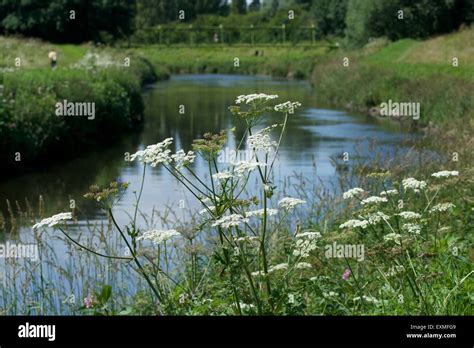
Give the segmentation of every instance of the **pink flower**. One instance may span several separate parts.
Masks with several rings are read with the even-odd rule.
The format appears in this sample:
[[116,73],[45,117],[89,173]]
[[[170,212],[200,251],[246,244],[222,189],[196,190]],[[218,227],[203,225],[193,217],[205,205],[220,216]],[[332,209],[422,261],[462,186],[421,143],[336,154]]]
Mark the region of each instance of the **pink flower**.
[[350,269],[346,269],[343,274],[342,277],[343,280],[347,280],[350,276],[351,273]]
[[94,305],[94,301],[95,303],[93,295],[90,295],[90,294],[85,298],[84,299],[84,304],[87,309],[88,307],[88,309],[93,307]]

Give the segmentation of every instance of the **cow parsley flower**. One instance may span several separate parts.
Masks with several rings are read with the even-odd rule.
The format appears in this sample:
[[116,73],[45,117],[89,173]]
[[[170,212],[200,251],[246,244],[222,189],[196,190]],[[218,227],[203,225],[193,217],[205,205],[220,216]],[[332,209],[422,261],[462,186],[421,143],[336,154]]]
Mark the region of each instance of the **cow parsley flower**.
[[176,152],[176,154],[171,155],[172,160],[175,162],[175,168],[180,169],[186,165],[190,163],[193,163],[196,156],[193,151],[189,151],[185,154],[184,150],[180,150]]
[[212,175],[213,178],[219,181],[222,180],[227,180],[233,178],[234,176],[233,174],[227,171],[221,171],[223,172],[219,172]]
[[304,233],[300,233],[295,236],[297,238],[306,238],[312,240],[319,238],[321,238],[321,234],[318,232],[302,232]]
[[309,263],[305,262],[300,262],[295,265],[296,270],[297,269],[307,269],[312,267],[313,266]]
[[146,149],[138,151],[130,156],[130,161],[134,161],[136,159],[144,163],[147,163],[154,167],[161,163],[168,164],[172,159],[170,155],[171,151],[167,148],[172,144],[173,138],[168,138],[163,141],[159,143],[153,145],[149,145]]
[[386,197],[371,196],[361,201],[362,206],[363,205],[370,204],[374,204],[378,203],[387,202],[388,201]]
[[294,113],[294,110],[302,105],[300,102],[294,102],[288,101],[274,106],[274,110],[277,112],[290,113]]
[[72,213],[68,212],[64,213],[60,213],[52,216],[52,217],[44,219],[32,226],[33,230],[37,229],[44,226],[52,227],[57,225],[58,224],[62,221],[68,220],[72,219]]
[[365,192],[362,188],[356,187],[357,188],[353,188],[343,193],[343,199],[350,199],[358,196],[364,193]]
[[245,161],[241,161],[239,162],[233,163],[231,164],[235,166],[234,168],[234,172],[237,177],[241,177],[254,170],[258,168],[259,167],[263,167],[267,165],[265,163],[255,162]]
[[398,194],[398,190],[394,189],[392,189],[390,190],[383,191],[379,194],[382,196],[392,195],[396,195]]
[[421,190],[426,188],[427,184],[425,181],[420,181],[413,178],[406,178],[408,179],[403,179],[402,183],[404,190],[412,189],[415,193],[417,193]]
[[355,297],[354,296],[353,301],[359,301],[363,299],[364,301],[369,303],[378,304],[380,301],[374,297],[370,296],[363,295],[362,297]]
[[390,217],[382,212],[378,211],[369,215],[364,219],[367,220],[370,225],[374,225],[379,223],[379,222],[383,220],[384,221],[388,220]]
[[404,229],[409,233],[419,235],[421,232],[421,226],[417,224],[409,223],[403,224],[403,229]]
[[288,268],[288,263],[282,263],[269,267],[268,272],[268,273],[272,273],[281,270],[287,270]]
[[[245,213],[245,216],[248,217],[256,216],[257,217],[263,217],[264,215],[264,209],[259,209],[257,210],[249,211]],[[266,208],[267,216],[273,216],[277,214],[279,210],[275,209],[270,209]]]
[[138,241],[143,240],[149,240],[153,243],[157,245],[176,237],[181,236],[181,234],[175,230],[174,229],[166,230],[158,230],[154,230],[146,231],[145,233],[137,238]]
[[441,203],[434,206],[430,209],[430,213],[439,212],[445,212],[455,207],[455,205],[451,203],[447,202],[449,203]]
[[211,225],[214,227],[219,226],[223,228],[228,228],[236,226],[239,226],[240,224],[249,222],[249,218],[244,218],[242,215],[238,214],[233,214],[225,216],[224,216],[217,220]]
[[402,211],[404,212],[400,212],[398,215],[404,219],[410,220],[419,219],[423,216],[421,214],[410,211]]
[[457,171],[449,171],[443,170],[445,171],[440,171],[432,174],[431,176],[437,178],[444,178],[454,176],[458,176],[459,174],[459,172]]
[[396,244],[400,244],[400,241],[402,237],[401,234],[394,233],[390,233],[384,236],[384,238],[385,241],[392,241],[396,243]]
[[262,93],[258,94],[254,94],[244,95],[239,95],[235,101],[236,104],[240,104],[243,103],[248,104],[258,102],[265,102],[274,99],[278,98],[278,95],[270,95]]
[[349,228],[355,228],[359,227],[363,229],[367,228],[369,225],[369,221],[365,220],[363,220],[351,219],[344,223],[339,226],[340,229]]
[[298,205],[306,203],[306,201],[304,200],[299,199],[290,197],[284,197],[286,198],[282,198],[278,203],[278,206],[286,210],[290,210],[294,208]]
[[272,129],[278,125],[276,124],[269,127],[267,127],[259,131],[255,134],[249,136],[247,140],[248,147],[256,151],[262,150],[268,153],[277,146],[277,142],[271,140],[271,138],[269,134]]
[[296,236],[296,242],[295,247],[293,251],[293,255],[299,257],[305,258],[309,256],[310,252],[318,248],[317,241],[321,236],[319,232],[306,232]]

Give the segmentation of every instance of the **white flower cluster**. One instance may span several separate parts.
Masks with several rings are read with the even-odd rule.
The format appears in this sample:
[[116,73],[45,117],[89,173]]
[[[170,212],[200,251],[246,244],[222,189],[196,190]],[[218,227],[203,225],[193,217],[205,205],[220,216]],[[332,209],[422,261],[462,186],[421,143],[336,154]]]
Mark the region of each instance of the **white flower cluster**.
[[227,180],[233,178],[234,176],[233,174],[227,171],[221,171],[223,172],[219,172],[212,175],[213,178],[219,181],[222,180]]
[[357,188],[353,188],[343,193],[343,199],[350,199],[358,196],[364,193],[365,192],[362,188],[356,187]]
[[402,237],[401,234],[394,233],[390,233],[384,236],[384,238],[385,241],[393,241],[397,244],[399,244]]
[[400,212],[398,215],[404,219],[410,220],[419,219],[422,217],[421,214],[410,211],[402,211],[404,212]]
[[268,273],[272,273],[281,270],[287,270],[288,268],[288,264],[286,263],[282,263],[272,266],[268,269]]
[[287,102],[276,105],[275,104],[274,110],[277,112],[290,113],[294,113],[294,110],[302,105],[300,102],[295,102],[287,101]]
[[60,213],[55,215],[49,218],[46,218],[37,223],[31,228],[36,229],[37,229],[44,226],[52,227],[58,224],[62,221],[68,220],[72,219],[72,213],[68,212],[64,213]]
[[404,229],[409,233],[419,235],[421,232],[421,226],[417,224],[407,223],[402,225],[403,229]]
[[230,215],[224,216],[221,218],[215,221],[212,225],[214,227],[219,226],[223,228],[229,228],[237,226],[241,225],[240,224],[249,222],[249,218],[244,218],[242,215],[238,214],[232,214]]
[[455,205],[451,203],[441,203],[434,206],[430,209],[430,213],[437,212],[445,212],[455,207]]
[[235,166],[234,168],[234,172],[237,177],[241,177],[254,170],[258,168],[259,167],[263,167],[267,165],[265,163],[255,162],[245,161],[241,161],[239,162],[233,163],[231,164]]
[[130,160],[133,161],[136,159],[144,163],[149,163],[153,167],[157,166],[160,163],[165,163],[165,164],[169,163],[172,159],[170,156],[171,150],[167,149],[172,142],[174,138],[168,138],[163,141],[154,145],[150,145],[144,150],[137,151],[136,153],[131,155]]
[[382,196],[392,195],[396,195],[398,194],[398,190],[394,189],[390,189],[390,190],[383,191],[379,194]]
[[[263,209],[259,209],[257,210],[249,211],[245,213],[245,216],[248,217],[252,217],[254,216],[259,217],[263,217],[265,210]],[[266,210],[267,216],[273,216],[277,214],[279,210],[275,209],[269,209],[267,208]]]
[[137,240],[149,240],[155,244],[157,245],[167,241],[175,237],[177,237],[181,235],[180,233],[173,229],[169,229],[171,230],[151,230],[146,232],[141,236],[138,237]]
[[244,95],[239,95],[235,101],[236,104],[246,103],[247,104],[258,101],[263,101],[265,102],[274,99],[278,98],[278,95],[269,95],[262,93],[258,94],[254,94]]
[[404,190],[412,189],[415,193],[417,193],[421,190],[425,188],[426,188],[427,184],[425,181],[420,181],[413,178],[406,178],[408,179],[403,179],[402,183]]
[[296,239],[297,237],[295,248],[293,251],[293,255],[298,257],[299,256],[303,258],[308,257],[310,252],[317,248],[317,241],[322,235],[318,232],[307,232],[296,235]]
[[185,154],[184,150],[180,150],[176,152],[176,154],[171,155],[172,160],[175,162],[175,168],[180,169],[184,166],[190,163],[193,163],[196,156],[193,151],[189,151]]
[[247,143],[250,148],[256,151],[262,150],[268,153],[277,146],[276,142],[271,140],[271,138],[269,134],[272,129],[278,125],[277,124],[267,127],[259,131],[255,134],[248,136]]
[[299,199],[290,197],[284,197],[286,198],[282,198],[278,203],[278,206],[286,210],[290,210],[294,208],[298,205],[306,203],[306,201],[304,200]]
[[372,204],[387,202],[388,201],[386,197],[371,196],[361,201],[361,205]]
[[396,266],[392,266],[385,274],[386,277],[392,277],[401,273],[405,271],[405,267],[402,265],[394,265]]
[[355,228],[359,227],[363,229],[367,228],[369,225],[369,221],[365,220],[363,220],[351,219],[344,223],[339,226],[340,229],[349,228]]
[[377,224],[383,220],[385,221],[389,219],[390,217],[382,212],[378,211],[367,216],[365,220],[367,220],[370,225],[374,225]]
[[444,170],[446,171],[442,171],[434,173],[430,176],[437,178],[443,178],[453,176],[458,176],[459,174],[459,172],[457,171],[448,171]]
[[305,262],[300,262],[295,265],[296,270],[297,269],[308,269],[312,267],[313,266],[309,263]]

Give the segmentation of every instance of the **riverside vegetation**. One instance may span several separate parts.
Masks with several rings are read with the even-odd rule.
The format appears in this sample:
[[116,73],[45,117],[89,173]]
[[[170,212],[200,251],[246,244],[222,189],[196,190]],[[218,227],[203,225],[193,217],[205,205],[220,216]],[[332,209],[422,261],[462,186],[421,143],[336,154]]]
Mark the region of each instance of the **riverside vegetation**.
[[[104,129],[128,130],[140,117],[140,82],[166,77],[169,72],[207,72],[264,74],[312,79],[322,102],[363,111],[388,99],[415,100],[422,104],[421,124],[429,136],[425,139],[441,156],[438,162],[412,161],[397,166],[362,163],[349,174],[358,178],[358,189],[349,185],[351,178],[341,179],[340,190],[323,197],[316,207],[304,196],[284,200],[265,174],[273,166],[264,146],[247,167],[214,168],[212,159],[222,140],[222,134],[204,136],[196,145],[195,153],[167,153],[168,140],[135,155],[146,162],[156,157],[203,202],[204,214],[189,213],[192,224],[181,227],[170,211],[158,217],[170,226],[168,231],[148,231],[133,221],[123,227],[113,222],[113,209],[126,185],[113,183],[110,187],[93,187],[89,193],[110,214],[110,226],[94,226],[90,235],[81,232],[79,240],[69,240],[73,224],[60,225],[70,255],[79,253],[77,242],[88,249],[79,264],[60,265],[47,240],[51,235],[38,224],[33,236],[42,249],[41,261],[47,264],[45,271],[55,274],[58,284],[45,283],[35,264],[19,265],[14,271],[24,273],[26,279],[2,288],[4,313],[191,314],[472,314],[472,292],[473,170],[472,75],[471,50],[463,44],[474,32],[467,30],[422,42],[407,40],[391,43],[378,39],[361,50],[328,52],[321,48],[263,48],[263,56],[255,54],[256,48],[220,48],[210,52],[197,48],[134,48],[119,54],[116,50],[64,45],[62,53],[70,68],[45,72],[34,58],[14,73],[7,71],[2,72],[2,120],[0,127],[6,148],[12,144],[40,160],[47,144],[78,146],[69,134],[84,134],[83,141],[91,141],[90,135],[102,133],[84,120],[75,126],[68,119],[66,128],[44,115],[51,115],[58,99],[82,100],[92,89],[95,102],[101,105]],[[256,98],[257,104],[249,103],[250,109],[232,108],[238,118],[248,123],[248,136],[259,135],[261,140],[278,130],[285,135],[281,124],[256,134],[254,120],[263,120],[265,112],[276,112],[270,100]],[[213,182],[188,181],[186,162],[197,155],[209,160]],[[327,258],[324,247],[335,243],[343,245],[365,245],[364,262],[348,258]],[[113,289],[99,281],[105,274],[122,279],[135,279],[136,288],[117,287]],[[250,175],[261,179],[258,191],[244,189]],[[306,205],[311,205],[305,221],[295,224],[293,217]],[[133,70],[111,66],[131,56]],[[72,293],[81,294],[81,305],[64,300]],[[73,276],[83,280],[83,288],[71,289]],[[29,212],[22,214],[25,222],[43,215]],[[342,59],[348,56],[350,73],[343,72]],[[317,208],[327,213],[320,219],[311,219]],[[458,68],[451,65],[454,52],[461,59]],[[107,268],[100,261],[102,254],[120,259],[107,259]],[[130,251],[125,255],[115,255],[114,251],[124,247]],[[60,285],[59,280],[65,274],[71,287]],[[8,56],[1,59],[2,67],[12,66]],[[282,115],[282,123],[291,122],[291,114]],[[111,239],[111,231],[119,232],[119,240]],[[33,49],[44,46],[41,42],[32,41]],[[256,195],[240,197],[240,190]],[[234,57],[240,57],[240,66],[234,66]],[[78,212],[56,218],[74,218]],[[59,219],[43,221],[55,226]],[[192,59],[176,59],[189,55],[192,49]],[[423,55],[430,49],[438,54]]]
[[[144,166],[142,186],[128,224],[120,226],[114,217],[117,202],[127,187],[127,183],[113,183],[108,187],[93,186],[85,196],[97,202],[108,214],[111,225],[118,233],[127,251],[124,255],[112,254],[107,239],[91,244],[68,233],[74,213],[61,213],[40,221],[32,227],[36,232],[51,227],[62,233],[72,245],[95,257],[103,257],[134,269],[142,278],[142,289],[128,306],[114,302],[114,291],[107,285],[87,294],[79,311],[97,314],[261,314],[299,315],[316,313],[346,315],[369,314],[472,314],[472,265],[469,254],[472,243],[472,173],[453,170],[438,171],[424,177],[400,177],[388,170],[370,173],[362,187],[355,187],[318,204],[340,209],[337,215],[326,214],[316,223],[310,218],[301,224],[295,224],[291,217],[308,202],[297,197],[278,197],[279,187],[270,181],[274,162],[287,124],[300,103],[290,101],[275,105],[276,95],[255,94],[239,96],[229,111],[246,125],[246,134],[236,146],[237,151],[245,141],[253,156],[248,160],[224,165],[217,162],[219,152],[225,143],[226,133],[207,134],[193,142],[193,150],[172,152],[169,148],[174,139],[168,138],[132,155],[129,161],[140,161]],[[192,218],[189,226],[179,219],[167,230],[146,230],[137,225],[136,220],[146,172],[160,166],[170,172],[200,203],[203,209]],[[209,164],[209,180],[198,177],[190,165],[199,156]],[[364,252],[356,257],[330,248],[335,244],[363,247]],[[274,112],[281,113],[281,123],[265,125],[265,116]],[[257,187],[249,189],[253,176],[257,179]]]

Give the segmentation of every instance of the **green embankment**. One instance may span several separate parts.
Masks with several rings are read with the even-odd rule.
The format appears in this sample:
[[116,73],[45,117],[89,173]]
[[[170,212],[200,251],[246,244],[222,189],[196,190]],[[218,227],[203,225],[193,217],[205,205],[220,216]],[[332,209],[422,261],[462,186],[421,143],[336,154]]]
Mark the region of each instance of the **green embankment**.
[[[320,44],[313,47],[232,47],[226,46],[210,47],[176,47],[156,46],[133,48],[100,48],[87,45],[56,45],[28,39],[0,38],[0,85],[4,85],[0,102],[0,140],[3,151],[1,157],[2,168],[11,169],[20,165],[14,159],[17,152],[22,154],[21,167],[39,162],[47,156],[51,158],[51,150],[58,149],[58,159],[62,152],[69,154],[71,149],[94,146],[114,135],[131,128],[143,110],[140,94],[140,86],[145,83],[167,78],[169,73],[213,73],[254,74],[310,79],[315,88],[315,95],[321,104],[363,112],[388,100],[403,102],[419,102],[421,106],[420,125],[430,124],[454,131],[462,130],[469,135],[474,125],[474,48],[470,43],[474,42],[474,28],[422,41],[405,39],[392,43],[379,39],[358,50],[330,50],[328,45]],[[72,101],[95,101],[98,112],[94,122],[83,119],[59,118],[54,115],[54,104],[65,99]],[[53,48],[59,53],[58,69],[51,71],[46,54]],[[15,58],[20,58],[21,66],[15,67]],[[342,65],[346,57],[349,61],[349,66]],[[453,66],[453,58],[458,59],[458,66]],[[130,67],[123,66],[130,57]]]

